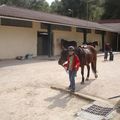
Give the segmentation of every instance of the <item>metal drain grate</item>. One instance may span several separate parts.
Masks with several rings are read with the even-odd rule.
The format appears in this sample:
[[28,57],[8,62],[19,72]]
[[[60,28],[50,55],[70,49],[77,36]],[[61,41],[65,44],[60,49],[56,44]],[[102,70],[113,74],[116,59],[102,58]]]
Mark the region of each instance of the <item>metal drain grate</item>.
[[80,111],[75,114],[76,118],[75,120],[104,120],[102,119],[106,120],[109,120],[113,118],[115,114],[114,107],[114,105],[113,105],[108,102],[102,102],[96,101],[92,103],[87,105],[83,106]]
[[86,109],[82,109],[83,111],[96,115],[104,116],[104,117],[111,113],[114,109],[113,108],[103,107],[93,104],[93,105],[89,107]]

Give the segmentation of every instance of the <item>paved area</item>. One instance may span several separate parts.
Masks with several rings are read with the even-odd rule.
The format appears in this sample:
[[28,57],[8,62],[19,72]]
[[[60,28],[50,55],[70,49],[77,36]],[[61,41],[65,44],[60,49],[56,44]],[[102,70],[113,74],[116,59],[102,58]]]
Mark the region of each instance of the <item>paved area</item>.
[[[99,75],[98,79],[95,80],[93,75],[91,71],[91,74],[90,81],[86,82],[86,84],[82,86],[78,84],[77,86],[77,90],[84,93],[90,94],[94,96],[97,96],[102,98],[106,98],[106,99],[111,97],[120,95],[120,72],[119,74],[120,68],[120,55],[116,55],[115,58],[116,59],[112,62],[108,61],[103,61],[103,57],[98,57],[98,63],[97,65],[98,77]],[[114,100],[116,101],[120,100],[120,98],[116,99]],[[78,77],[77,80],[82,79]]]
[[[6,61],[0,61],[0,120],[62,120],[60,119],[67,120],[73,120],[74,118],[74,114],[78,111],[79,111],[81,107],[89,103],[89,101],[86,101],[82,99],[81,100],[69,95],[50,89],[50,86],[55,84],[58,85],[62,85],[66,87],[68,86],[68,75],[61,66],[58,66],[57,61],[44,61],[37,59],[33,60],[19,61],[12,60]],[[120,95],[120,77],[119,73],[120,69],[120,55],[116,55],[115,58],[114,62],[105,62],[103,61],[103,57],[99,57],[98,60],[98,73],[99,77],[96,81],[92,73],[89,81],[88,82],[87,80],[85,85],[80,85],[81,78],[80,71],[78,73],[76,81],[76,89],[79,93],[80,92],[101,97],[104,98],[108,98],[113,96]],[[117,102],[120,98],[115,100],[113,101]],[[118,120],[120,119],[116,119],[114,120]]]

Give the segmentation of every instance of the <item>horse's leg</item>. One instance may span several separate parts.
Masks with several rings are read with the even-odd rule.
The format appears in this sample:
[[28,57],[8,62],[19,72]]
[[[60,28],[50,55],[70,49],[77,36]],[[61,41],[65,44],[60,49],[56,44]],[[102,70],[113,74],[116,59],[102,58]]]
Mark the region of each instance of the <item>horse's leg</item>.
[[81,69],[82,80],[81,84],[84,84],[84,66],[82,66]]
[[91,66],[87,65],[87,76],[86,80],[88,81],[89,79],[90,71],[90,67]]

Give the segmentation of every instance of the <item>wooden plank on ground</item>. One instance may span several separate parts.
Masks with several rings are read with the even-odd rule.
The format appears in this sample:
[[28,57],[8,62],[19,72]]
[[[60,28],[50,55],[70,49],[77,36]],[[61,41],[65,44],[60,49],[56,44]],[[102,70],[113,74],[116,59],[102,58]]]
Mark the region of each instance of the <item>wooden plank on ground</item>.
[[61,87],[51,86],[51,89],[58,90],[63,92],[68,93],[75,96],[79,98],[82,98],[89,101],[97,101],[104,102],[108,102],[108,100],[101,98],[100,98],[93,96],[85,94],[78,92],[73,92],[75,93],[71,92],[63,87]]

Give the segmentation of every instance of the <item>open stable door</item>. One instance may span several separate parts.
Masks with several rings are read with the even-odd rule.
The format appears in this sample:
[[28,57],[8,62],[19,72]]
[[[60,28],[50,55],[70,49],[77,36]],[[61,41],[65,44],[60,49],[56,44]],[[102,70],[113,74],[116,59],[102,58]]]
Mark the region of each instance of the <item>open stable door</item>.
[[48,45],[48,33],[42,32],[38,32],[37,38],[38,36],[37,43],[37,54],[38,56],[43,55],[48,55],[48,48],[49,50]]

